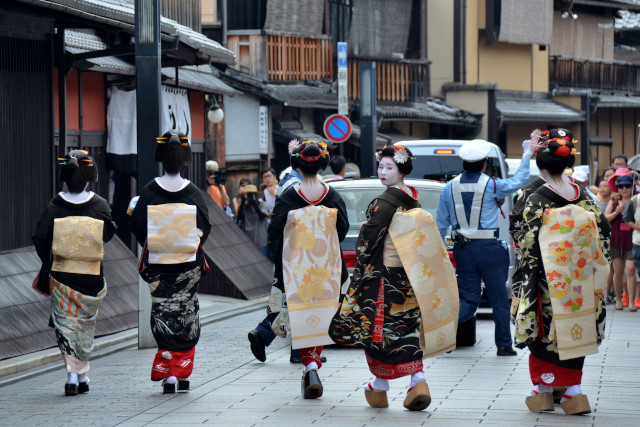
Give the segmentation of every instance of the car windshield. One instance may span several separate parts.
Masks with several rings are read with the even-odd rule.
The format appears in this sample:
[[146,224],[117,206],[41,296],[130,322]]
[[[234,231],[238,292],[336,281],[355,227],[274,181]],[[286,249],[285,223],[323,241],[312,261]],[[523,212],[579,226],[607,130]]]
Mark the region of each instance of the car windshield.
[[[343,186],[335,188],[342,198],[346,205],[350,228],[347,236],[353,237],[358,235],[361,223],[366,222],[366,210],[370,202],[385,190],[381,187],[366,188],[358,187],[346,187]],[[441,188],[425,189],[417,188],[419,195],[419,201],[422,208],[428,212],[435,218],[441,192]]]
[[[446,182],[452,179],[456,176],[462,173],[462,161],[458,156],[446,155],[416,155],[413,160],[413,172],[407,177],[411,178],[436,180]],[[488,161],[487,168],[485,172],[488,176],[493,177],[501,178],[499,163],[498,159],[494,157],[490,157]]]

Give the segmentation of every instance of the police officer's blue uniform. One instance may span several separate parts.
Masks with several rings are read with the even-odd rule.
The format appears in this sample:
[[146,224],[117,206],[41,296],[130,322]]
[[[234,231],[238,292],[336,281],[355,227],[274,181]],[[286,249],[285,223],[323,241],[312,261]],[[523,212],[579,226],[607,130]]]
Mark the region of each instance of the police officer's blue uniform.
[[[505,285],[508,277],[509,258],[507,249],[497,240],[498,232],[499,199],[509,196],[524,185],[529,177],[529,160],[530,156],[526,156],[514,176],[509,179],[493,179],[480,172],[464,172],[446,185],[439,202],[436,221],[441,234],[444,240],[449,226],[462,238],[455,243],[453,251],[456,262],[456,271],[460,301],[459,324],[472,319],[481,302],[481,278],[485,284],[488,300],[493,309],[493,316],[495,324],[495,342],[498,349],[512,346],[509,315],[510,305]],[[482,160],[485,156],[478,159],[472,159],[467,161]]]

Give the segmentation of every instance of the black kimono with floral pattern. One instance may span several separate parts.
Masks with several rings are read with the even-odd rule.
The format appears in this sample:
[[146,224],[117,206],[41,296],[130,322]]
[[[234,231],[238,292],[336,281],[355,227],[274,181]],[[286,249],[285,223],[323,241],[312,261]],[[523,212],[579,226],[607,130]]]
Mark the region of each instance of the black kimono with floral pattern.
[[[578,196],[572,200],[566,200],[545,183],[526,200],[520,227],[514,231],[514,237],[524,264],[522,269],[523,281],[519,299],[528,301],[526,308],[519,311],[515,321],[515,344],[520,348],[527,346],[535,357],[563,367],[581,369],[585,358],[559,360],[557,345],[548,338],[553,315],[551,301],[538,240],[544,210],[548,208],[561,208],[571,203],[595,214],[603,253],[609,259],[608,244],[610,232],[610,225],[597,205],[580,186],[575,185],[579,190]],[[606,314],[604,297],[596,306],[597,341],[599,344],[604,336]],[[541,323],[543,330],[538,330]]]
[[[394,214],[399,211],[405,211],[420,207],[419,202],[399,189],[391,187],[369,204],[366,214],[367,221],[361,228],[356,244],[357,263],[349,289],[342,302],[342,307],[333,318],[328,335],[337,343],[342,345],[362,347],[371,358],[384,363],[397,364],[417,361],[422,359],[422,352],[419,343],[420,310],[405,271],[402,267],[386,267],[383,262],[384,243]],[[384,308],[383,343],[373,343],[374,324],[381,278],[384,284]]]

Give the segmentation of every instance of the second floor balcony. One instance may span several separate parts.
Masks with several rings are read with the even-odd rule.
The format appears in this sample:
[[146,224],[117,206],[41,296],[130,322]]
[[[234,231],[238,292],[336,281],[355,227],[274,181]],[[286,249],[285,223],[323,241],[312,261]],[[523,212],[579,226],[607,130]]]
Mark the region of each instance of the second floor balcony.
[[599,91],[607,91],[624,92],[630,94],[640,94],[640,64],[622,61],[586,58],[564,57],[555,56],[549,58],[549,82],[550,88],[565,88],[588,89]]
[[[309,80],[332,82],[337,78],[332,40],[328,35],[316,36],[301,35],[264,30],[233,30],[228,33],[228,48],[237,54],[237,63],[233,68],[249,75],[265,83],[276,84],[294,83]],[[348,56],[348,75],[349,99],[360,100],[360,64],[364,62],[376,62],[377,80],[377,100],[392,102],[424,102],[430,94],[430,69],[428,60],[400,59]]]

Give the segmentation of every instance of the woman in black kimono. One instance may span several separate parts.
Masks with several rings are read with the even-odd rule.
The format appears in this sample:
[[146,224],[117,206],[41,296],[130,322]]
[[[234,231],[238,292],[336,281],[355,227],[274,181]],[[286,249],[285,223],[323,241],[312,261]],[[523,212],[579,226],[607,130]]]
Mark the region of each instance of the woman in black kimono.
[[411,152],[403,146],[388,146],[379,153],[378,176],[387,189],[370,203],[366,213],[367,221],[361,228],[356,244],[357,263],[348,292],[331,324],[330,336],[337,344],[364,348],[369,369],[376,378],[365,387],[365,396],[371,407],[388,407],[387,393],[389,389],[389,380],[411,375],[411,382],[403,405],[409,410],[421,410],[427,407],[431,400],[423,371],[423,353],[419,341],[419,331],[421,312],[404,268],[396,264],[389,266],[390,259],[383,258],[388,242],[388,229],[395,213],[420,207],[417,191],[404,183],[404,176],[412,172]]
[[97,168],[94,160],[86,151],[72,150],[64,157],[59,159],[61,181],[65,183],[67,191],[60,192],[52,199],[38,222],[36,231],[32,238],[37,252],[42,261],[42,267],[37,278],[38,291],[51,296],[51,307],[50,326],[54,327],[58,344],[67,370],[68,379],[65,385],[65,395],[70,396],[89,391],[89,357],[92,350],[98,307],[108,291],[103,274],[103,243],[111,239],[117,229],[106,200],[91,191],[87,191],[88,183],[97,181]]
[[208,209],[201,192],[194,184],[180,176],[181,167],[191,162],[191,151],[187,138],[175,131],[169,131],[157,140],[156,161],[162,163],[166,174],[151,181],[145,186],[132,210],[131,229],[140,245],[144,247],[140,267],[140,275],[149,285],[152,297],[151,328],[158,347],[151,374],[152,381],[163,380],[163,393],[175,393],[177,383],[179,391],[188,391],[191,372],[194,364],[195,348],[200,336],[199,309],[197,294],[202,271],[208,269],[201,247],[195,253],[195,258],[191,261],[166,263],[159,260],[151,262],[149,258],[148,231],[148,208],[170,205],[179,205],[195,206],[196,214],[196,233],[199,237],[200,246],[206,240],[211,228],[208,217]]
[[[284,295],[285,291],[283,269],[283,250],[284,234],[289,212],[311,206],[323,206],[337,210],[336,229],[339,242],[343,241],[349,228],[349,223],[344,202],[336,190],[318,179],[318,172],[327,167],[329,160],[328,152],[325,143],[309,140],[298,143],[295,139],[289,146],[292,168],[300,174],[302,181],[289,186],[277,199],[271,218],[268,230],[269,249],[273,255],[275,267],[275,276],[272,295]],[[305,368],[301,386],[303,397],[307,399],[313,399],[322,396],[323,390],[317,371],[322,365],[321,359],[322,346],[300,349],[301,361]],[[284,306],[270,304],[267,311],[272,327],[277,335],[283,336],[284,322],[280,321],[286,312],[286,299],[282,299]],[[348,274],[341,248],[334,248],[340,250],[341,264],[341,272],[340,283],[344,283],[348,278]]]
[[[540,187],[526,199],[520,224],[514,228],[514,235],[522,260],[522,286],[515,295],[520,298],[515,319],[515,341],[518,348],[528,347],[530,351],[529,368],[534,388],[526,397],[526,403],[531,411],[554,411],[552,387],[567,387],[561,399],[561,405],[566,414],[581,414],[591,412],[586,395],[582,394],[580,386],[585,357],[580,357],[561,360],[559,355],[557,341],[550,338],[554,313],[551,302],[551,296],[542,257],[539,237],[545,212],[570,205],[575,205],[595,214],[599,236],[606,256],[610,225],[594,201],[568,175],[563,175],[563,171],[574,164],[574,141],[571,132],[565,129],[555,129],[543,132],[537,144],[536,162],[546,183]],[[601,341],[604,335],[605,308],[604,299],[601,294],[596,303],[595,315],[597,342]],[[590,260],[586,260],[587,265],[596,265]]]

